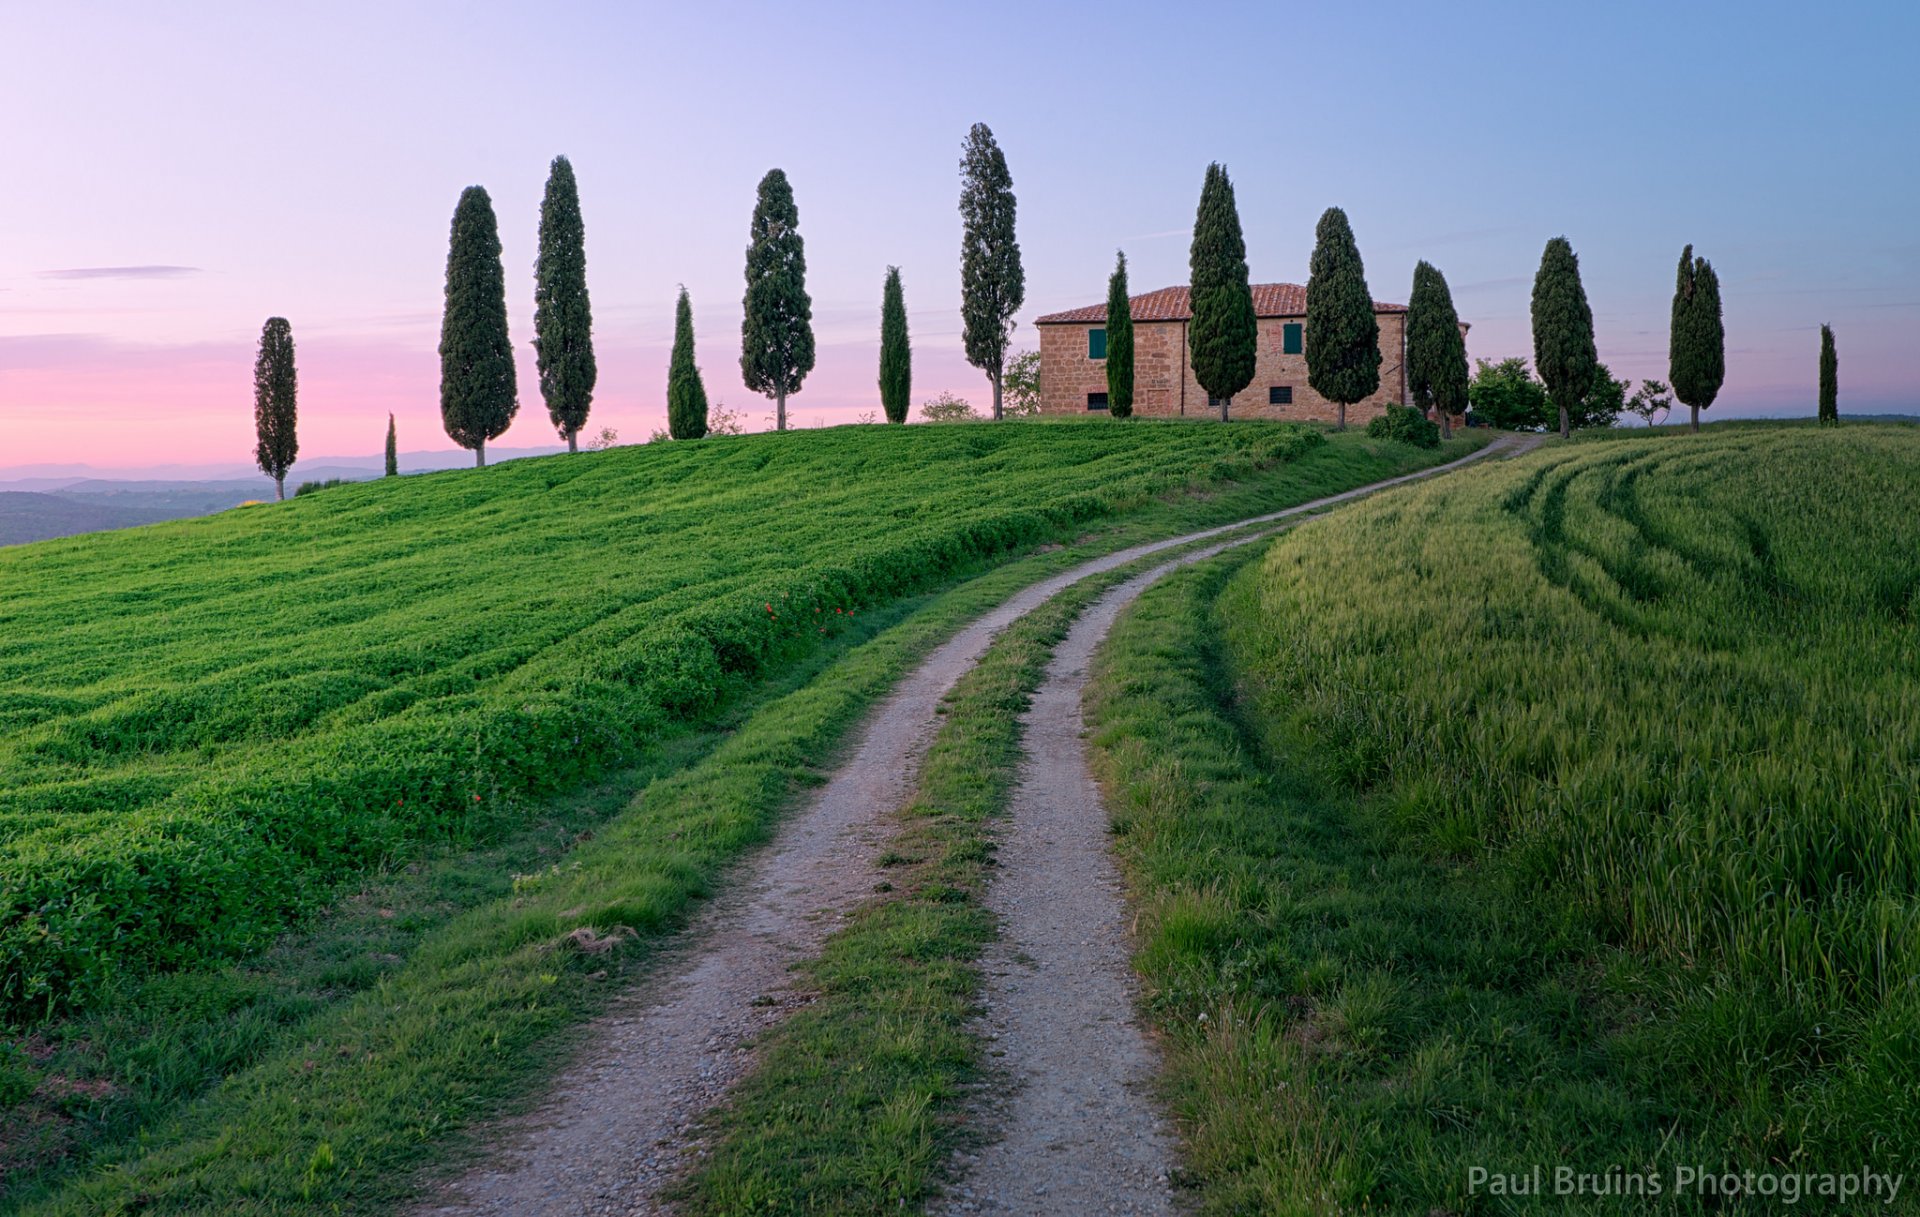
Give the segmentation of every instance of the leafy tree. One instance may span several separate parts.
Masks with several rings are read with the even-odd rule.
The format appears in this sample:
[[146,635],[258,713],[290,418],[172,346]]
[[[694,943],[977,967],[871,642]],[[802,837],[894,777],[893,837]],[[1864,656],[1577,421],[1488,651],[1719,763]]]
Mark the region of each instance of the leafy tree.
[[1040,378],[1041,362],[1039,351],[1028,349],[1014,354],[1007,362],[1003,378],[1005,416],[1015,418],[1032,416],[1040,413],[1042,406]]
[[676,306],[675,334],[670,359],[667,396],[668,404],[669,432],[673,439],[697,439],[705,436],[709,431],[708,402],[700,372],[695,362],[694,335],[689,293],[682,286]]
[[965,400],[948,391],[944,391],[921,406],[922,421],[933,422],[983,421],[983,417]]
[[297,459],[297,376],[294,345],[289,321],[273,316],[265,322],[259,344],[254,375],[255,384],[256,458],[259,468],[276,482],[276,498],[283,501],[285,476]]
[[394,416],[390,412],[389,417],[389,426],[386,437],[385,446],[385,476],[392,477],[398,475],[397,444],[397,437]]
[[1512,357],[1496,363],[1485,359],[1476,360],[1476,371],[1468,391],[1470,406],[1477,419],[1494,428],[1517,431],[1540,431],[1546,429],[1550,404],[1545,388],[1532,374],[1525,359]]
[[1440,271],[1423,260],[1416,265],[1406,320],[1407,380],[1414,403],[1423,412],[1436,412],[1440,437],[1451,438],[1450,415],[1465,412],[1468,405],[1469,374],[1464,340],[1448,285]]
[[798,231],[798,210],[785,172],[775,167],[762,178],[751,222],[746,261],[741,367],[746,387],[775,399],[777,431],[787,429],[786,397],[798,390],[815,363],[815,341],[811,326],[811,302],[805,288],[804,242]]
[[1188,332],[1191,365],[1198,384],[1220,403],[1221,421],[1228,421],[1231,398],[1249,384],[1254,373],[1257,350],[1257,324],[1249,282],[1245,245],[1232,186],[1224,166],[1216,162],[1207,167],[1190,250],[1190,283],[1191,317]]
[[1724,329],[1717,274],[1704,258],[1695,258],[1690,244],[1683,249],[1672,306],[1670,333],[1670,379],[1674,395],[1691,409],[1691,431],[1699,432],[1699,411],[1710,407],[1723,383],[1725,374]]
[[542,203],[536,271],[535,345],[541,390],[553,424],[572,452],[578,452],[578,434],[587,421],[598,372],[591,337],[591,312],[585,272],[584,231],[575,176],[569,160],[561,155],[553,160]]
[[1557,237],[1547,242],[1533,287],[1531,309],[1536,366],[1550,398],[1559,411],[1560,435],[1569,436],[1572,419],[1594,384],[1597,361],[1591,310],[1580,277],[1577,257],[1565,237]]
[[1604,428],[1613,426],[1626,408],[1627,382],[1614,380],[1605,364],[1596,363],[1594,373],[1588,389],[1581,397],[1571,416],[1572,426],[1579,428]]
[[889,266],[883,289],[879,383],[883,409],[890,423],[903,424],[906,420],[910,405],[911,375],[911,353],[907,317],[899,268]]
[[1133,411],[1134,389],[1134,337],[1125,253],[1117,253],[1116,267],[1110,278],[1106,315],[1107,350],[1106,370],[1109,415],[1116,418],[1129,418]]
[[1821,424],[1837,426],[1839,422],[1837,407],[1837,354],[1834,335],[1830,325],[1824,323],[1821,327],[1821,347],[1819,361],[1819,420]]
[[1666,418],[1671,408],[1672,400],[1670,387],[1662,382],[1648,379],[1641,381],[1640,386],[1625,403],[1625,411],[1638,417],[1649,427],[1656,426]]
[[505,432],[517,412],[517,377],[508,329],[501,250],[496,219],[487,191],[473,185],[463,191],[453,218],[445,290],[445,306],[439,351],[442,365],[441,406],[445,432],[458,444],[476,452],[476,466],[485,466],[485,443]]
[[986,373],[993,390],[992,418],[1003,418],[1003,372],[1015,314],[1024,302],[1024,276],[1015,229],[1016,202],[1006,161],[989,128],[984,123],[973,124],[963,150],[960,210],[963,223],[962,272],[963,345],[969,362]]
[[1336,430],[1345,430],[1346,408],[1378,391],[1381,359],[1378,322],[1359,251],[1343,209],[1327,208],[1317,225],[1306,296],[1305,349],[1309,384],[1323,397],[1337,404]]

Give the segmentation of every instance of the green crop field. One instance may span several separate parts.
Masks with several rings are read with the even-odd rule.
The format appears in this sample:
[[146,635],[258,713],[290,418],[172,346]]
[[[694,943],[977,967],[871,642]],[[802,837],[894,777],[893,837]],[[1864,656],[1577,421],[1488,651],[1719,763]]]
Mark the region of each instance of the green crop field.
[[11,1015],[72,1011],[127,969],[165,967],[252,949],[325,899],[329,882],[426,838],[462,840],[521,800],[549,795],[607,768],[665,719],[700,715],[731,687],[802,653],[853,615],[980,563],[1190,485],[1212,482],[1302,454],[1321,437],[1292,427],[1048,427],[869,429],[642,448],[337,488],[284,505],[243,509],[208,520],[10,550],[0,557],[0,998]]
[[[1639,1161],[1692,1150],[1820,1170],[1909,1161],[1920,1148],[1920,465],[1920,433],[1910,426],[1753,427],[1573,442],[1373,500],[1284,537],[1221,593],[1218,628],[1250,728],[1281,773],[1319,774],[1361,796],[1366,812],[1288,811],[1276,823],[1314,824],[1275,849],[1313,853],[1339,822],[1386,852],[1228,866],[1253,829],[1221,836],[1204,883],[1176,843],[1208,820],[1153,836],[1139,865],[1189,885],[1151,918],[1145,967],[1178,1009],[1182,990],[1294,994],[1318,1032],[1254,1030],[1220,1057],[1187,1059],[1190,1086],[1234,1072],[1232,1053],[1277,1061],[1326,1035],[1326,1070],[1310,1093],[1324,1098],[1385,1054],[1404,1070],[1345,1113],[1368,1133],[1287,1132],[1291,1144],[1349,1145],[1350,1156],[1314,1159],[1361,1196],[1444,1141],[1512,1154],[1530,1121],[1560,1160]],[[1150,810],[1169,759],[1147,757],[1120,771]],[[1416,907],[1449,934],[1409,937]],[[1187,763],[1238,767],[1193,743]],[[1343,1046],[1340,1029],[1357,1023],[1374,1034]],[[1434,1170],[1458,1185],[1469,1157]],[[1269,777],[1295,795],[1306,777]],[[1135,649],[1145,673],[1158,651]]]

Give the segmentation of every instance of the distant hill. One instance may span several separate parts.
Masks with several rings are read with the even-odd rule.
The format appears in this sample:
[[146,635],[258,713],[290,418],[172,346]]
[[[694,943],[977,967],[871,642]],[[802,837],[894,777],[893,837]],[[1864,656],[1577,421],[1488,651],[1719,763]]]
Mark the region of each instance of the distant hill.
[[122,528],[205,513],[215,508],[171,509],[162,506],[126,504],[36,492],[0,491],[0,545],[10,545],[89,532]]

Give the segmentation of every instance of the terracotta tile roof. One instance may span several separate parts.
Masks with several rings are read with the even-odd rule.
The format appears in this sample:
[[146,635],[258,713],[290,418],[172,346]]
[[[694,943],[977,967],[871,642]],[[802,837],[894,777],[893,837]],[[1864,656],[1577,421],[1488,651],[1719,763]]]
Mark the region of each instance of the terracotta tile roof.
[[[1185,320],[1191,317],[1189,288],[1183,285],[1164,288],[1130,298],[1132,319],[1137,322]],[[1274,283],[1252,285],[1251,289],[1257,317],[1292,317],[1305,315],[1306,289],[1298,284]],[[1034,324],[1103,322],[1106,316],[1106,305],[1102,303],[1039,317]],[[1404,304],[1376,302],[1374,306],[1377,313],[1402,313],[1407,310]]]

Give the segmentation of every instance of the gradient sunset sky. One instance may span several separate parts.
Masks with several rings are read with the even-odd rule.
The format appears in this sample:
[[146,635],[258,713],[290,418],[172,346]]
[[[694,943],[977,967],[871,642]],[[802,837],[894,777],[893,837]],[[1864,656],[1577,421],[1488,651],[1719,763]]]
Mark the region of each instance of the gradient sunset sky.
[[1564,233],[1579,253],[1602,358],[1619,377],[1666,377],[1666,315],[1680,248],[1690,241],[1721,273],[1728,331],[1728,380],[1711,417],[1812,413],[1819,323],[1836,326],[1843,412],[1920,411],[1920,5],[1885,4],[874,4],[416,4],[4,4],[6,163],[0,194],[0,466],[81,461],[116,467],[250,459],[252,354],[265,317],[287,315],[299,349],[302,456],[374,454],[392,411],[405,449],[453,447],[439,426],[437,337],[449,220],[463,186],[486,185],[501,219],[513,337],[521,353],[520,416],[499,447],[556,443],[532,372],[532,271],[539,199],[551,157],[570,156],[581,184],[601,378],[592,420],[635,442],[660,425],[676,286],[689,287],[708,392],[759,425],[772,407],[740,384],[738,354],[743,253],[756,182],[770,166],[787,170],[801,208],[819,363],[789,408],[801,426],[874,412],[879,297],[886,265],[902,266],[914,342],[916,403],[947,389],[983,403],[991,393],[959,353],[957,158],[972,121],[993,127],[1014,176],[1029,292],[1014,345],[1034,344],[1033,315],[1101,301],[1116,246],[1127,249],[1136,292],[1185,281],[1189,230],[1206,164],[1221,159],[1234,177],[1255,281],[1304,281],[1316,216],[1336,203],[1350,214],[1376,298],[1403,301],[1418,258],[1447,273],[1476,358],[1530,354],[1527,300],[1543,242]]

